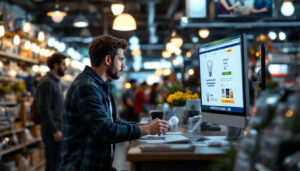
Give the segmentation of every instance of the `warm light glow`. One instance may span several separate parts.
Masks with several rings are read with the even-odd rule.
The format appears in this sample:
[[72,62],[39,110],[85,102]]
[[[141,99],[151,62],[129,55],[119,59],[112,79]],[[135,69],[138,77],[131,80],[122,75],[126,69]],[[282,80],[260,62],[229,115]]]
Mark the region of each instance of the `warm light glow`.
[[166,44],[166,50],[171,53],[174,53],[176,49],[175,45],[172,43],[170,42]]
[[126,83],[125,86],[126,89],[130,89],[131,88],[131,84],[130,83]]
[[45,55],[46,57],[50,57],[51,53],[51,50],[47,49],[45,51]]
[[163,75],[165,75],[166,76],[171,74],[171,69],[166,69],[163,71]]
[[188,23],[188,18],[186,17],[181,17],[181,21],[185,23]]
[[114,19],[113,24],[113,30],[124,31],[131,31],[136,29],[136,22],[134,18],[129,14],[125,13],[119,15]]
[[188,73],[190,76],[194,75],[194,69],[190,69],[189,68]]
[[32,69],[34,72],[38,72],[39,70],[39,66],[37,65],[33,65]]
[[19,35],[15,34],[17,35],[14,35],[13,40],[14,45],[18,46],[19,45],[21,41]]
[[292,16],[294,14],[295,10],[294,6],[292,2],[288,0],[287,0],[285,1],[284,1],[282,5],[280,10],[282,14],[282,15],[287,16]]
[[180,48],[176,48],[175,51],[175,55],[180,55],[181,53],[181,49]]
[[87,27],[89,24],[89,22],[86,17],[82,14],[81,14],[77,17],[76,18],[73,23],[73,26],[76,27],[82,28],[83,27]]
[[31,42],[28,40],[27,40],[24,45],[24,48],[27,50],[29,50],[31,46]]
[[283,32],[279,32],[279,39],[282,41],[286,39],[286,34]]
[[43,41],[45,38],[45,33],[42,31],[41,30],[38,34],[38,39],[39,41]]
[[294,113],[292,110],[288,110],[286,113],[286,117],[292,117]]
[[167,51],[163,51],[162,53],[162,57],[165,58],[170,58],[172,54],[171,53]]
[[142,55],[142,53],[140,49],[134,49],[136,50],[132,50],[131,53],[132,56],[137,56]]
[[29,22],[25,22],[25,24],[23,26],[23,31],[27,33],[29,32],[31,28],[31,24]]
[[4,36],[5,32],[5,29],[3,24],[1,24],[0,27],[0,37]]
[[268,34],[268,35],[271,40],[275,40],[277,37],[276,33],[272,31],[271,30]]
[[209,30],[205,29],[201,29],[200,31],[199,29],[198,35],[199,33],[199,37],[204,39],[208,37],[210,33]]
[[70,66],[72,60],[70,58],[66,58],[65,61],[66,65],[69,66]]
[[50,71],[49,67],[45,65],[41,65],[40,67],[40,71],[45,73],[49,71]]
[[67,17],[67,13],[66,12],[56,11],[50,11],[52,12],[48,12],[47,15],[50,16],[53,21],[53,22],[58,23],[62,22],[62,20],[63,20],[66,15]]
[[186,57],[190,58],[192,55],[192,53],[188,51],[187,53],[186,51]]
[[112,4],[111,7],[111,8],[113,15],[116,15],[114,16],[121,14],[124,10],[124,5],[120,3],[116,4]]
[[10,70],[8,73],[8,75],[12,77],[16,77],[17,73],[18,72],[14,70]]
[[180,37],[173,37],[173,39],[172,37],[170,42],[174,44],[176,46],[174,47],[180,48],[181,47],[183,43],[183,39]]

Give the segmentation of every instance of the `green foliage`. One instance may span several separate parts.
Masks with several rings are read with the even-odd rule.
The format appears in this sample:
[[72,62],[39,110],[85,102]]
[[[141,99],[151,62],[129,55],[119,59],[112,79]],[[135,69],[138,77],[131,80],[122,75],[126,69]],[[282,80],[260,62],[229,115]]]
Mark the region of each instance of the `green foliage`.
[[10,88],[11,88],[11,91],[16,92],[22,92],[22,93],[26,92],[26,87],[24,83],[22,82],[19,82],[12,84]]

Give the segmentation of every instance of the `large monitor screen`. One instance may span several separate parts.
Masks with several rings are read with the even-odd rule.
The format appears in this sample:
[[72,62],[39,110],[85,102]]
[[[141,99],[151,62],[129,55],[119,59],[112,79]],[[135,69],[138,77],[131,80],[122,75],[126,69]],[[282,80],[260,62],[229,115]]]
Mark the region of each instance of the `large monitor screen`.
[[224,18],[245,17],[255,17],[253,18],[262,17],[270,17],[272,16],[273,6],[272,0],[214,0],[215,4],[216,14],[218,18]]
[[246,116],[248,98],[246,93],[247,88],[246,84],[248,80],[246,75],[247,63],[247,59],[245,53],[245,47],[243,43],[243,35],[239,35],[228,38],[202,45],[199,48],[200,74],[201,102],[202,112],[209,112],[215,114],[221,114],[237,116]]

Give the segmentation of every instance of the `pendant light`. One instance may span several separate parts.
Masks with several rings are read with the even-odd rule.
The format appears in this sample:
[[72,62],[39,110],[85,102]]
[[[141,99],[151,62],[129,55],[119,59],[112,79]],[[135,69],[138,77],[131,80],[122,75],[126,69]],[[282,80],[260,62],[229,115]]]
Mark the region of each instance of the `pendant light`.
[[112,30],[113,28],[113,30],[122,31],[131,31],[136,29],[136,22],[134,18],[130,14],[126,13],[123,13],[119,15],[114,19],[113,24]]
[[59,9],[59,5],[57,0],[56,2],[55,9],[53,11],[49,11],[47,14],[47,16],[50,16],[53,22],[58,23],[62,22],[65,16],[67,16],[67,13],[60,10]]
[[73,23],[73,26],[76,27],[87,27],[89,24],[89,22],[87,18],[80,12],[80,13],[76,18]]
[[20,38],[18,34],[15,34],[13,38],[13,44],[17,46],[19,45],[21,41],[20,42]]
[[116,16],[122,13],[123,12],[125,7],[124,8],[124,4],[120,3],[115,3],[111,5],[111,9],[114,16],[115,15]]

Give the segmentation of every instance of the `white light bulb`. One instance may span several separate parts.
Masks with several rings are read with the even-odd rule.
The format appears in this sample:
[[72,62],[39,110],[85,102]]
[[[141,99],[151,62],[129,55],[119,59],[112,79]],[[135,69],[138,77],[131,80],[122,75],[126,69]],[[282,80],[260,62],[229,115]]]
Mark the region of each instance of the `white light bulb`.
[[14,45],[18,46],[20,43],[20,39],[19,35],[14,35],[13,40]]
[[45,33],[42,31],[41,30],[38,34],[38,39],[39,41],[43,41],[45,38]]
[[30,23],[29,22],[25,22],[24,26],[23,27],[23,31],[27,33],[30,31],[31,27]]
[[198,33],[200,37],[204,39],[208,37],[210,33],[209,30],[206,29],[202,29],[201,31],[200,29]]
[[0,25],[0,37],[4,36],[5,32],[5,30],[4,25]]
[[212,75],[212,71],[213,63],[210,59],[209,61],[208,59],[207,64],[209,75],[210,78]]
[[24,48],[27,50],[29,50],[31,46],[31,42],[28,40],[27,40],[24,45]]
[[279,39],[282,40],[282,41],[286,39],[286,34],[284,32],[280,32],[279,35]]
[[283,2],[283,3],[280,10],[281,10],[282,15],[287,16],[291,16],[293,15],[295,10],[294,6],[291,1],[287,1]]
[[271,40],[275,40],[277,37],[276,33],[272,31],[271,32],[270,31],[268,35]]

